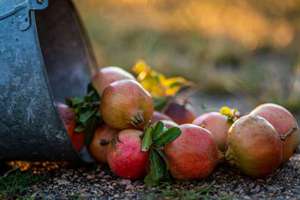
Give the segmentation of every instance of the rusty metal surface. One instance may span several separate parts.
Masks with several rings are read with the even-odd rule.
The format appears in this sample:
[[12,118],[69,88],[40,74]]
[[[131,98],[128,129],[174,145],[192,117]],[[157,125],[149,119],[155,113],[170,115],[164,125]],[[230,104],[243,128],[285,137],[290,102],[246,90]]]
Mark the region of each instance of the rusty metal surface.
[[[13,159],[28,160],[67,160],[74,161],[78,160],[78,156],[71,145],[66,132],[54,106],[54,97],[60,101],[65,95],[79,95],[84,91],[85,85],[88,79],[87,69],[87,65],[91,64],[84,38],[78,25],[76,11],[70,11],[74,8],[69,1],[63,0],[52,0],[50,4],[57,2],[69,2],[66,4],[55,4],[59,6],[65,6],[65,12],[66,21],[61,25],[66,27],[60,30],[49,15],[59,17],[56,12],[55,8],[50,5],[49,10],[41,11],[38,15],[38,24],[36,21],[34,8],[27,6],[7,16],[0,19],[0,111],[1,115],[0,120],[0,160],[9,160]],[[13,3],[20,3],[20,0],[7,0],[5,1],[0,1],[0,15],[10,9]],[[30,21],[30,25],[25,29],[20,29],[20,20]],[[75,36],[68,40],[66,40],[67,35],[63,35],[60,31],[69,31],[71,35]],[[43,33],[44,28],[52,31],[48,34]],[[54,46],[59,45],[60,43],[63,48],[58,50]],[[77,57],[74,62],[70,61],[73,56]],[[25,0],[24,2],[30,3],[35,0]],[[28,13],[27,18],[21,13]],[[48,73],[51,85],[50,87],[48,79]],[[79,74],[85,74],[80,79]],[[11,6],[5,10],[4,6]],[[37,25],[40,31],[38,36]],[[60,12],[64,12],[62,7]],[[64,17],[59,20],[64,21]],[[44,0],[43,3],[48,3]],[[72,85],[75,82],[79,83]],[[51,86],[54,92],[52,93]],[[45,63],[47,67],[46,71]]]

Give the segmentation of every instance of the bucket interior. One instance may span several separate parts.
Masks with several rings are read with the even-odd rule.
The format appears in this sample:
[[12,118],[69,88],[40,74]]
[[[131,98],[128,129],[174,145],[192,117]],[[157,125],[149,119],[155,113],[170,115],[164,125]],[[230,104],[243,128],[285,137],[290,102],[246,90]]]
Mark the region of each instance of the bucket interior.
[[[83,96],[86,92],[87,86],[90,81],[90,75],[92,70],[96,65],[96,64],[89,41],[73,3],[69,0],[51,0],[47,9],[39,11],[36,11],[35,16],[39,42],[43,57],[43,61],[45,65],[50,93],[53,97],[56,103],[65,101],[65,98],[79,96]],[[79,155],[81,159],[86,162],[94,162],[84,148]]]
[[54,99],[57,102],[64,102],[65,97],[81,96],[85,93],[87,84],[88,84],[91,69],[95,66],[95,60],[90,47],[88,39],[82,26],[76,10],[73,4],[70,0],[50,0],[48,9],[36,12],[36,22],[40,47],[42,51],[48,78]]

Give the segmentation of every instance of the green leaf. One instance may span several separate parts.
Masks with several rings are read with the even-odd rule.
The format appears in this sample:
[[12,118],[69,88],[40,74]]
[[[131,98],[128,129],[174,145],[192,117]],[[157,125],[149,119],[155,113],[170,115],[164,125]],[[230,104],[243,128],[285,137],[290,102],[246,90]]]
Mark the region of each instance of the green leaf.
[[181,130],[177,127],[173,127],[169,129],[161,134],[161,136],[155,140],[154,141],[155,145],[159,147],[163,146],[171,142],[177,138],[181,134]]
[[154,108],[155,110],[159,111],[163,110],[169,101],[170,99],[167,97],[155,97],[153,98]]
[[83,99],[80,97],[72,97],[74,98],[70,98],[66,99],[66,104],[70,106],[71,107],[73,107],[82,103],[83,103]]
[[144,136],[142,142],[142,151],[144,151],[144,152],[149,150],[151,145],[152,145],[152,135],[153,131],[152,127],[148,127],[150,128],[147,128],[144,134]]
[[153,135],[153,140],[157,140],[161,135],[163,133],[164,129],[165,128],[163,123],[160,121],[159,121],[156,123],[155,124],[153,128],[153,132],[152,137]]
[[78,126],[75,128],[75,132],[78,133],[83,132],[85,128],[82,126]]
[[167,159],[164,153],[161,149],[156,149],[157,152],[164,161],[166,165],[166,168],[169,169],[169,168],[168,164]]
[[95,131],[97,127],[103,123],[101,116],[100,112],[99,114],[100,97],[95,89],[92,85],[91,82],[88,86],[87,90],[87,94],[83,97],[77,97],[66,99],[66,104],[70,106],[73,110],[75,112],[76,120],[76,126],[75,131],[78,132],[83,132],[85,135],[85,139],[86,145],[88,145],[92,139]]
[[93,86],[92,83],[89,83],[87,89],[87,91],[88,95],[86,96],[89,96],[91,101],[99,101],[100,99],[100,97],[97,91]]
[[96,91],[97,92],[95,88],[94,88],[92,83],[90,82],[87,87],[87,93],[90,93],[92,91]]
[[87,126],[85,128],[85,143],[88,147],[89,146],[92,140],[96,129],[99,124],[103,123],[101,119],[94,117],[96,118],[91,118],[88,122]]
[[154,186],[158,184],[163,178],[167,172],[166,169],[166,165],[164,161],[160,156],[158,152],[154,149],[151,149],[150,152],[150,171],[144,180],[145,184],[149,186]]
[[85,112],[80,114],[79,119],[79,120],[82,124],[86,124],[89,119],[94,115],[95,111],[91,110],[89,110],[85,111]]

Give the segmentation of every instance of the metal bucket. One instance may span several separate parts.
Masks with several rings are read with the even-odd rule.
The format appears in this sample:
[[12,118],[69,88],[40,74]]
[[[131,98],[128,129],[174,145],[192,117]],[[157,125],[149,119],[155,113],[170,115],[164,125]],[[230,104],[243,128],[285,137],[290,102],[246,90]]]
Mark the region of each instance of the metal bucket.
[[65,97],[83,95],[89,80],[89,72],[95,64],[94,58],[90,49],[88,41],[72,2],[68,0],[51,0],[48,6],[48,0],[0,0],[0,126],[0,160],[56,160],[79,161],[79,156],[72,146],[62,122],[54,105],[54,101],[63,101]]

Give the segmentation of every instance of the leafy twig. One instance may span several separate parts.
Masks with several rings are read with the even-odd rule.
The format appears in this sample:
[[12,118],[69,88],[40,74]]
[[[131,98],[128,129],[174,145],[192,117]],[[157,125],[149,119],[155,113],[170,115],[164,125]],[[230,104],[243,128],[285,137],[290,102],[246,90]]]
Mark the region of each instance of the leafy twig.
[[162,181],[166,180],[170,180],[170,175],[168,170],[168,166],[165,154],[162,150],[165,145],[175,140],[182,133],[178,127],[166,128],[163,123],[159,121],[145,130],[144,136],[142,142],[142,151],[149,151],[150,169],[148,174],[143,181],[149,186],[153,186],[157,185]]
[[67,99],[66,100],[66,104],[70,107],[72,108],[75,113],[76,121],[76,125],[75,132],[80,133],[84,132],[85,136],[85,141],[86,145],[90,144],[91,141],[94,133],[98,125],[102,123],[101,115],[100,114],[99,109],[100,101],[100,97],[97,92],[93,87],[92,84],[89,84],[87,90],[87,95],[83,97],[75,97]]

